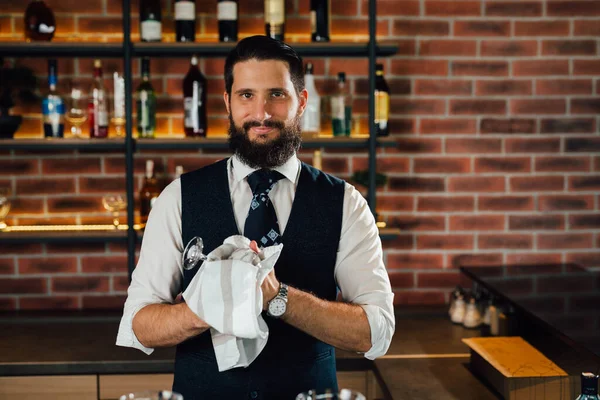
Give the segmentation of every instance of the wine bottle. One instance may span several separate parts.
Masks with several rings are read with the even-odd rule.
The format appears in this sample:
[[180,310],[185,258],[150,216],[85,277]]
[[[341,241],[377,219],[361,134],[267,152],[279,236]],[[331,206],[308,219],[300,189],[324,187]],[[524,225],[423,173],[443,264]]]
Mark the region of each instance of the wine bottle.
[[195,42],[196,17],[195,0],[176,0],[175,5],[175,18],[176,40],[178,42]]
[[183,81],[184,107],[184,132],[187,137],[206,137],[207,133],[206,87],[207,83],[206,79],[201,72],[198,66],[198,58],[194,55],[191,60],[190,67]]
[[162,37],[161,8],[159,0],[140,0],[139,8],[140,30],[140,36],[142,41],[147,42],[154,42],[161,41]]
[[310,6],[311,36],[311,40],[314,42],[329,42],[331,21],[330,18],[330,0],[311,0]]
[[377,136],[389,136],[389,127],[388,123],[390,104],[390,92],[389,87],[385,80],[383,70],[383,64],[376,64],[376,74],[375,91],[374,95],[375,99],[375,123]]
[[142,59],[142,81],[139,85],[136,91],[137,109],[137,129],[139,138],[154,138],[156,125],[156,98],[154,90],[150,80],[150,60],[146,57]]
[[90,138],[104,138],[108,137],[108,115],[107,96],[102,77],[102,64],[100,60],[94,60],[94,80],[90,92],[91,93],[88,106],[88,117],[90,129]]
[[284,41],[285,25],[285,0],[265,0],[265,23],[266,35],[277,40]]
[[587,372],[581,373],[581,394],[575,400],[600,400],[600,396],[598,394],[598,384],[599,376],[593,373]]
[[113,72],[113,83],[114,87],[113,98],[113,114],[111,121],[115,129],[115,134],[118,138],[124,136],[125,132],[125,126],[126,122],[125,113],[125,80],[122,74],[117,73],[119,72]]
[[24,17],[25,29],[25,36],[27,41],[50,41],[54,36],[56,29],[56,24],[54,15],[50,7],[48,7],[42,0],[34,0],[27,6]]
[[64,138],[64,122],[65,106],[63,101],[56,91],[57,81],[57,61],[53,59],[48,61],[48,76],[49,92],[42,102],[43,125],[44,131],[44,136],[47,138]]
[[140,191],[140,223],[145,224],[147,220],[154,203],[160,194],[160,190],[158,184],[154,171],[154,162],[151,160],[147,160],[146,163],[145,177],[143,185]]
[[308,92],[308,101],[302,117],[302,134],[306,137],[314,137],[320,133],[321,99],[315,85],[315,82],[313,72],[313,63],[307,63],[305,69],[305,87]]
[[346,76],[344,72],[340,72],[338,75],[338,85],[337,92],[331,99],[332,124],[333,134],[335,136],[350,136],[352,115],[352,102],[349,91],[349,87],[346,83]]
[[217,0],[218,2],[217,6],[218,10],[217,12],[218,18],[219,40],[221,42],[237,42],[238,38],[238,0]]

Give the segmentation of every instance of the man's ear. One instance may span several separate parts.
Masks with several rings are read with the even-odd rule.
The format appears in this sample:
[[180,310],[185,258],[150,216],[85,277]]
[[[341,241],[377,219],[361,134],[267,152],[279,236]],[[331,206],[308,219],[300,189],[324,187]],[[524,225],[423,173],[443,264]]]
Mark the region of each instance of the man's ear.
[[230,114],[230,109],[229,96],[227,92],[224,92],[223,95],[223,97],[226,109],[228,114]]

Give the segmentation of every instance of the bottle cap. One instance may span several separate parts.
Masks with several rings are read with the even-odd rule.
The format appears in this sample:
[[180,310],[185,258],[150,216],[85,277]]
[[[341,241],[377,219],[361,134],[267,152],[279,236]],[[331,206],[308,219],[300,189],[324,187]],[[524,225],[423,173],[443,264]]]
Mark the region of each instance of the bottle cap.
[[96,68],[100,68],[102,67],[102,63],[101,60],[97,59],[95,60],[94,61],[94,67]]
[[154,161],[152,160],[147,160],[146,163],[146,178],[150,179],[153,175],[154,165]]
[[198,65],[198,57],[195,55],[193,55],[191,59],[191,65],[195,65],[194,66]]
[[346,82],[346,76],[345,72],[339,72],[338,75],[338,81],[341,82]]
[[599,376],[589,372],[583,372],[581,375],[581,395],[591,395],[593,396],[598,394],[598,382]]

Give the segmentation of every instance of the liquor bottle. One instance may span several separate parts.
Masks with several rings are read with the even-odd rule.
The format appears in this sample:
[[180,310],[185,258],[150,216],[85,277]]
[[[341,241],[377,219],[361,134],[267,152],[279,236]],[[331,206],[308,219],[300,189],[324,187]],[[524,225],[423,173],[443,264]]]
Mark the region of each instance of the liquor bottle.
[[64,122],[65,106],[63,101],[56,91],[57,81],[57,61],[53,59],[48,61],[48,76],[49,92],[42,102],[43,125],[44,131],[44,136],[47,138],[64,138]]
[[125,132],[125,126],[126,122],[125,115],[125,84],[123,75],[119,74],[118,72],[114,72],[113,75],[114,90],[113,99],[113,114],[111,121],[115,129],[115,134],[118,138],[124,136]]
[[140,219],[142,224],[146,224],[150,212],[154,203],[160,194],[160,190],[158,185],[158,181],[155,176],[154,171],[154,162],[151,160],[147,160],[146,163],[145,177],[143,185],[140,191]]
[[329,42],[331,21],[330,18],[330,0],[311,0],[310,5],[311,37],[312,42]]
[[161,41],[162,37],[161,9],[160,0],[140,0],[139,8],[140,32],[141,40],[145,42],[156,42]]
[[237,42],[238,38],[238,0],[218,0],[217,9],[218,20],[219,38],[219,42]]
[[137,130],[139,138],[154,138],[156,125],[156,98],[154,90],[150,81],[150,74],[149,70],[150,60],[146,57],[142,59],[142,80],[137,89],[136,88],[137,111]]
[[88,117],[90,129],[90,138],[104,138],[108,137],[108,115],[107,96],[102,77],[102,65],[100,60],[94,60],[94,80],[90,91],[91,95],[89,100],[88,111]]
[[346,82],[346,76],[344,72],[340,72],[338,75],[338,87],[337,92],[331,99],[332,124],[333,134],[335,136],[349,136],[351,131],[352,109],[352,100],[349,93],[349,88]]
[[284,41],[285,25],[285,0],[265,0],[265,23],[266,35],[274,39]]
[[196,19],[195,0],[175,0],[175,19],[176,41],[179,42],[194,42],[195,40]]
[[390,104],[390,92],[389,87],[385,80],[383,72],[383,64],[377,64],[376,67],[375,98],[375,123],[377,136],[389,136],[389,127],[388,123]]
[[192,56],[190,67],[183,81],[184,109],[184,132],[187,137],[206,137],[207,133],[206,87],[207,83],[205,78],[198,67],[198,57]]
[[184,172],[183,167],[184,166],[178,165],[177,165],[175,169],[175,179],[179,179]]
[[321,103],[321,99],[315,85],[315,82],[313,72],[313,64],[309,62],[306,64],[305,71],[305,87],[308,92],[308,101],[302,117],[302,134],[306,137],[315,137],[320,133]]
[[598,394],[598,382],[599,376],[593,373],[585,372],[581,374],[581,393],[576,400],[600,400],[600,396]]
[[35,0],[30,2],[25,12],[24,19],[26,41],[51,41],[56,31],[56,24],[54,15],[51,9],[41,0]]

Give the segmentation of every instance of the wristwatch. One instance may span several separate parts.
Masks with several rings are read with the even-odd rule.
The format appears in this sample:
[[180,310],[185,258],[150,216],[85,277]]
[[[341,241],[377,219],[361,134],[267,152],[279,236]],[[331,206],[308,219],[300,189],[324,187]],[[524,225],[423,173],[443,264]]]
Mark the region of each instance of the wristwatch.
[[267,315],[274,318],[280,318],[285,313],[287,308],[288,292],[288,287],[285,283],[280,283],[280,287],[277,296],[268,302],[267,309]]

